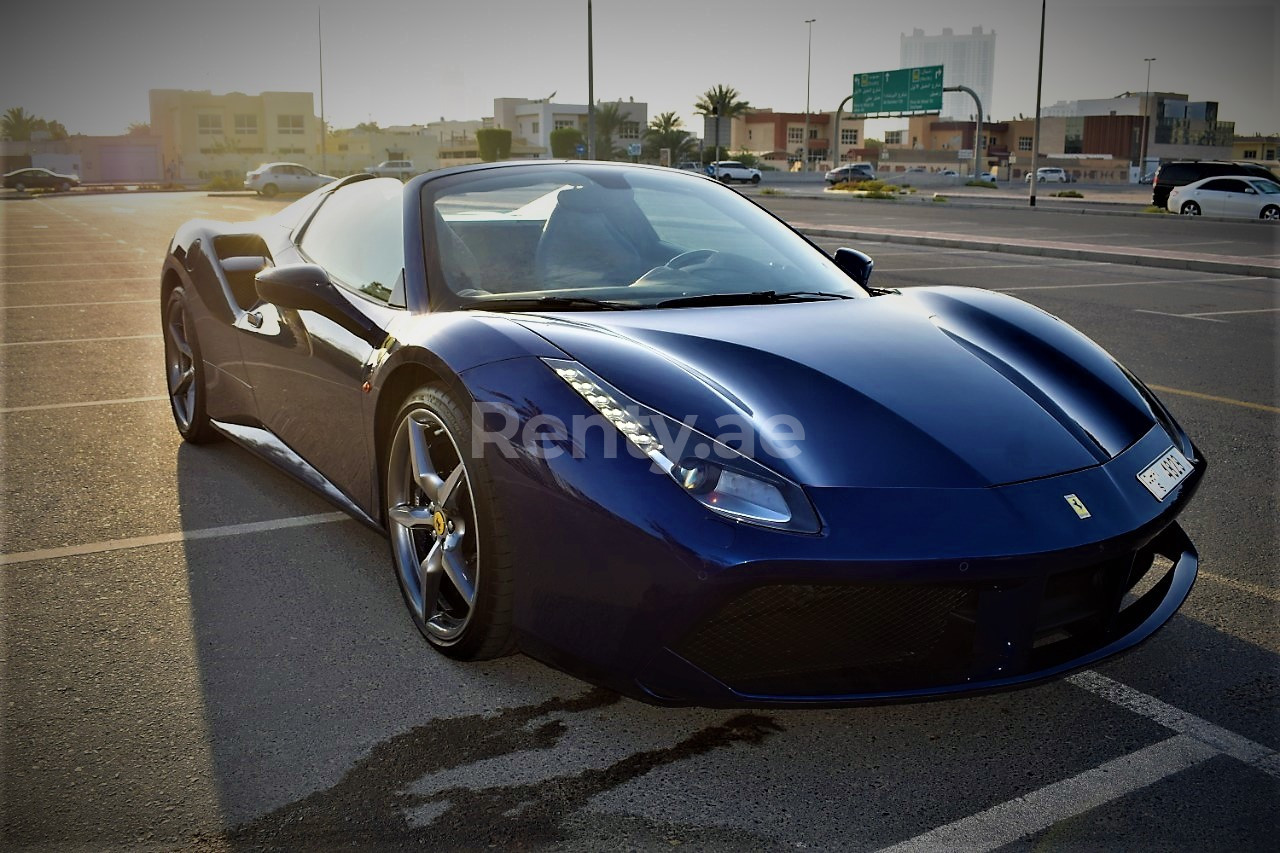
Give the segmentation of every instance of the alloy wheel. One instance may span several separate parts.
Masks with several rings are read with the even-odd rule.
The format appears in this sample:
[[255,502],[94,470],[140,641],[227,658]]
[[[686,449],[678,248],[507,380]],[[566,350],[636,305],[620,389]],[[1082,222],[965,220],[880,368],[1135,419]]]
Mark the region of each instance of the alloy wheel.
[[431,642],[448,647],[459,640],[470,623],[476,608],[479,573],[479,530],[470,480],[457,444],[439,416],[427,408],[412,409],[400,422],[389,454],[387,503],[388,523],[397,570],[412,611]]
[[187,315],[180,299],[171,299],[166,317],[164,338],[168,392],[175,416],[181,430],[185,432],[191,428],[196,405],[195,356],[187,336]]

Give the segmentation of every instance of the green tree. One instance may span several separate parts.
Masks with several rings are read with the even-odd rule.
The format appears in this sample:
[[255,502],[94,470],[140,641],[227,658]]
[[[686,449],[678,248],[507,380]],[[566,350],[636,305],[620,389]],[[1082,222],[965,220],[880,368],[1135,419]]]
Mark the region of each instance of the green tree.
[[550,142],[553,157],[559,159],[569,159],[577,156],[577,146],[584,143],[585,138],[583,133],[576,127],[564,127],[553,130],[550,134]]
[[626,117],[623,113],[621,102],[598,103],[595,109],[595,158],[599,160],[614,160],[625,156],[625,149],[615,147],[613,141]]
[[512,144],[512,134],[510,130],[498,128],[485,128],[476,131],[475,135],[481,159],[486,162],[492,162],[509,158]]
[[682,128],[683,121],[675,112],[665,112],[652,119],[643,137],[644,156],[652,161],[659,158],[661,149],[671,149],[672,164],[686,158],[692,151],[694,145],[691,133]]
[[151,134],[151,125],[146,122],[131,122],[127,130],[127,135],[134,136],[145,136]]
[[380,129],[376,121],[369,121],[367,122],[362,122],[356,125],[354,129],[357,131],[368,132],[376,131]]
[[29,141],[33,131],[40,129],[38,124],[40,120],[35,116],[26,112],[23,107],[13,107],[8,109],[0,119],[0,134],[13,141]]
[[695,113],[716,118],[716,127],[714,132],[716,136],[715,159],[720,159],[719,148],[720,126],[721,122],[731,122],[733,118],[743,115],[750,109],[749,102],[740,99],[740,93],[733,88],[720,83],[705,92],[695,104]]

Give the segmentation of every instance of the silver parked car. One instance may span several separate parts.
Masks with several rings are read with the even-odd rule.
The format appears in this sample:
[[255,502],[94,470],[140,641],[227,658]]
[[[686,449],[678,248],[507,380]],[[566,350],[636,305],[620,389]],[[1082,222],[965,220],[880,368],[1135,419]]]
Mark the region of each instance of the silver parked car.
[[280,193],[307,193],[336,180],[333,176],[318,173],[301,164],[285,162],[263,164],[246,174],[244,182],[245,189],[251,189],[266,197],[272,197]]
[[1272,220],[1280,220],[1280,184],[1267,179],[1244,176],[1220,176],[1202,179],[1171,190],[1167,202],[1167,209],[1171,212],[1189,216],[1204,215]]

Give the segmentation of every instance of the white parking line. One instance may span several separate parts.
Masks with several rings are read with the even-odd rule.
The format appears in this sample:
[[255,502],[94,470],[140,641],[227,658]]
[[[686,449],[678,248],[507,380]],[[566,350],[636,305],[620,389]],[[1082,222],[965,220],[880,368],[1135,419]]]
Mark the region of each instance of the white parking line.
[[86,342],[98,342],[123,340],[149,339],[163,337],[159,332],[151,334],[71,339],[2,342],[0,342],[0,346],[8,347],[13,346],[35,346],[53,344],[70,344]]
[[1280,311],[1280,308],[1267,308],[1265,309],[1252,309],[1206,312],[1200,312],[1184,314],[1178,316],[1201,318],[1223,315],[1254,314],[1255,313],[1272,313]]
[[[102,261],[94,262],[94,266],[132,266],[136,267],[151,263],[151,261],[138,259],[130,261]],[[46,268],[50,265],[47,263],[31,263],[27,264],[5,264],[4,267],[8,269],[31,268]],[[119,281],[113,278],[112,281]]]
[[29,285],[66,285],[89,284],[116,284],[132,282],[152,282],[157,281],[157,275],[121,277],[82,279],[50,279],[17,281],[7,282],[8,286]]
[[1079,774],[884,849],[888,853],[931,853],[938,850],[986,851],[995,849],[1126,795],[1214,757],[1218,751],[1190,736],[1178,735],[1113,760]]
[[143,402],[167,401],[169,397],[160,395],[129,398],[121,398],[91,401],[83,401],[25,406],[0,408],[0,414],[18,413],[22,412],[52,410],[94,406],[125,404]]
[[1226,281],[1234,282],[1252,280],[1264,280],[1264,277],[1252,276],[1231,276],[1225,275],[1214,278],[1180,279],[1152,279],[1115,282],[1079,284],[1024,286],[990,289],[1001,292],[1028,291],[1056,289],[1080,289],[1151,284],[1163,285],[1174,284],[1216,283]]
[[0,566],[10,565],[75,556],[79,556],[169,543],[226,537],[351,520],[349,516],[338,512],[326,513],[231,525],[149,536],[135,537],[71,546],[44,549],[0,555]]
[[1230,578],[1214,573],[1201,570],[1197,577],[1227,586],[1280,604],[1280,591],[1259,585]]
[[1189,315],[1179,314],[1147,309],[1132,309],[1138,313],[1144,313],[1178,318],[1198,320],[1208,322],[1225,323],[1228,321],[1205,317],[1200,317]]
[[905,267],[895,267],[883,271],[884,273],[895,274],[902,272],[939,271],[961,272],[971,270],[1009,269],[1014,268],[1073,268],[1078,266],[1095,265],[1105,265],[1105,262],[1082,261],[1073,261],[1067,260],[1059,263],[1018,263],[979,265],[954,265],[917,268]]
[[945,849],[950,850],[982,851],[996,849],[1127,795],[1219,755],[1235,758],[1276,778],[1280,778],[1280,753],[1091,670],[1071,675],[1066,681],[1179,734],[1173,737],[1112,760],[1084,772],[896,844],[884,850],[900,853]]
[[0,310],[58,308],[95,306],[125,304],[159,303],[159,299],[153,298],[145,299],[119,300],[108,300],[92,302],[76,302],[39,304],[0,305]]
[[1257,743],[1089,669],[1068,677],[1067,681],[1172,730],[1193,738],[1221,753],[1263,770],[1274,777],[1280,778],[1280,772],[1275,765],[1276,750]]

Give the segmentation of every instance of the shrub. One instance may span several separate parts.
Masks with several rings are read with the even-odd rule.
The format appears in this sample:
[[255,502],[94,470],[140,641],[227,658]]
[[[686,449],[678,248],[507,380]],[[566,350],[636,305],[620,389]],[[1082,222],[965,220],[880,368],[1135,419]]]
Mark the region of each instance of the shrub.
[[784,195],[783,191],[773,188],[765,188],[760,190],[760,194],[765,195]]
[[1053,195],[1057,197],[1068,198],[1083,198],[1084,196],[1076,190],[1066,190],[1054,193]]
[[932,201],[936,203],[944,203],[948,202],[948,198],[943,195],[936,194],[932,197]]
[[550,134],[550,143],[553,157],[557,159],[569,159],[578,156],[576,149],[578,145],[585,143],[585,137],[579,129],[574,127],[565,127],[553,130]]
[[1170,212],[1166,208],[1153,205],[1149,205],[1141,212],[1146,213],[1165,214]]
[[220,191],[239,190],[244,188],[244,181],[225,176],[220,175],[214,177],[205,184],[202,189],[213,191]]
[[484,162],[492,162],[509,158],[511,150],[512,138],[512,133],[509,129],[493,128],[485,128],[476,131],[475,135],[480,157]]
[[996,190],[997,186],[994,182],[977,180],[971,180],[966,182],[966,186],[990,188]]

